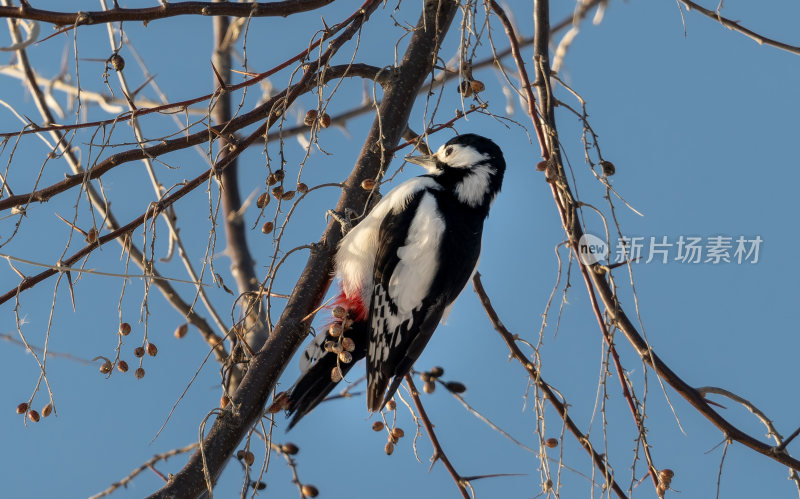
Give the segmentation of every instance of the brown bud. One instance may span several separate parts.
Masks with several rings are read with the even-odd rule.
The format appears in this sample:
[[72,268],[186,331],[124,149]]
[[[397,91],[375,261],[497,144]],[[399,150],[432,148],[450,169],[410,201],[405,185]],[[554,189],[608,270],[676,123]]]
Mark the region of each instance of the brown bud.
[[394,399],[391,399],[387,402],[386,407],[387,409],[391,411],[397,410],[396,409],[396,403]]
[[446,383],[445,382],[445,386],[450,392],[459,394],[466,392],[466,386],[462,383],[455,381],[451,381]]
[[336,306],[333,310],[332,312],[333,316],[339,319],[343,319],[344,318],[346,314],[346,310],[341,306]]
[[224,409],[225,408],[230,404],[230,400],[228,396],[226,395],[222,395],[220,399],[220,408]]
[[351,353],[347,351],[343,351],[338,354],[339,361],[346,364],[352,362],[353,358]]
[[266,483],[259,481],[256,482],[252,484],[255,489],[260,491],[266,489],[267,486]]
[[134,352],[135,357],[140,358],[144,356],[145,352],[144,348],[140,346],[135,348],[133,354]]
[[373,190],[376,184],[376,183],[374,179],[363,179],[361,183],[361,188],[364,190],[369,191]]
[[428,382],[424,383],[423,387],[423,391],[428,394],[430,394],[434,393],[436,386],[434,382]]
[[23,402],[18,405],[16,409],[17,414],[23,414],[28,411],[28,407],[29,407],[27,403]]
[[124,373],[128,371],[129,367],[126,361],[122,360],[120,360],[117,365],[117,367],[118,371]]
[[85,238],[85,241],[90,244],[96,243],[97,239],[98,233],[97,229],[93,227],[88,232]]
[[601,161],[600,165],[605,176],[611,176],[615,174],[615,168],[614,164],[609,161]]
[[381,421],[374,421],[372,425],[372,430],[377,432],[383,430],[384,426],[384,423]]
[[317,120],[318,112],[317,110],[309,110],[306,114],[304,118],[304,124],[307,126],[312,126],[315,122]]
[[283,187],[281,186],[274,186],[272,190],[272,195],[277,199],[281,199],[284,193]]
[[401,429],[403,428],[396,427],[392,429],[392,436],[393,436],[398,439],[403,437],[405,432]]
[[147,352],[150,356],[154,357],[158,354],[158,350],[155,344],[148,342],[146,347],[147,351]]
[[432,377],[437,378],[441,377],[444,373],[444,369],[443,368],[439,366],[434,366],[429,372],[431,376]]
[[124,58],[117,53],[114,53],[109,59],[109,61],[114,70],[119,71],[123,70],[125,66],[125,62]]
[[291,200],[293,199],[295,195],[295,191],[291,191],[291,190],[283,193],[283,195],[281,197],[282,200],[287,201]]
[[267,234],[271,233],[273,230],[274,226],[273,222],[269,221],[266,221],[262,226],[262,233]]
[[175,339],[176,338],[180,339],[184,337],[185,337],[188,332],[188,324],[184,323],[184,324],[179,325],[174,332]]
[[125,322],[124,322],[120,324],[119,330],[119,334],[126,336],[131,333],[131,327],[129,323]]
[[385,446],[385,452],[387,455],[391,455],[393,453],[394,449],[394,445],[390,440]]
[[544,160],[537,163],[536,168],[537,171],[545,171],[547,168],[548,162]]
[[105,360],[101,365],[99,369],[99,371],[103,374],[107,374],[111,372],[113,367],[111,362],[109,360]]
[[318,489],[313,485],[308,484],[304,484],[301,488],[302,494],[308,497],[313,498],[317,497],[319,493]]
[[549,438],[545,440],[545,446],[549,448],[553,448],[558,447],[559,443],[558,439],[554,438]]
[[137,379],[140,379],[144,377],[145,375],[145,370],[142,368],[140,367],[136,369],[134,374]]
[[323,113],[319,118],[319,123],[320,127],[324,128],[328,128],[330,126],[331,122],[331,118],[327,113]]
[[351,338],[347,337],[343,337],[341,340],[341,344],[345,351],[349,352],[353,352],[355,349],[355,344],[353,340]]
[[458,93],[464,96],[465,97],[470,97],[473,93],[473,91],[469,81],[462,81],[459,86],[458,89]]
[[302,183],[298,183],[296,189],[298,193],[305,194],[309,190],[308,186],[304,183],[300,182]]
[[51,414],[53,410],[53,406],[52,403],[48,403],[42,410],[42,416],[46,418],[47,417]]
[[332,337],[337,338],[342,335],[343,331],[342,325],[337,323],[335,323],[331,325],[329,329],[329,333]]
[[485,88],[485,86],[483,82],[478,80],[474,80],[470,81],[470,87],[473,92],[476,93],[482,92]]
[[671,480],[674,476],[674,471],[670,469],[664,469],[660,470],[659,474],[662,480]]
[[256,204],[259,209],[263,209],[265,207],[269,204],[270,200],[269,194],[266,192],[263,193],[258,196],[256,203]]
[[[238,457],[243,461],[244,461],[247,466],[251,466],[254,462],[255,458],[253,453],[249,451],[244,451],[240,450],[237,454],[237,458]],[[239,457],[239,453],[241,453],[241,457]]]
[[338,382],[342,380],[343,376],[341,371],[338,366],[332,369],[331,374],[331,380],[334,382]]
[[293,455],[298,454],[299,450],[298,446],[292,443],[288,443],[281,445],[281,451],[286,454],[289,455]]
[[35,410],[31,409],[28,413],[28,417],[31,421],[36,422],[40,421],[40,416],[38,412]]

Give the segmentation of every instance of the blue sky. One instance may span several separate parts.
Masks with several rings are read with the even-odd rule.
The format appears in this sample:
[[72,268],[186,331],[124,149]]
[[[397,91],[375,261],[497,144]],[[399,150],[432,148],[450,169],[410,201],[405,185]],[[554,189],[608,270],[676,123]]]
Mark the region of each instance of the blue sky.
[[[758,44],[692,11],[682,16],[675,2],[612,1],[600,25],[585,22],[559,76],[582,96],[605,157],[617,166],[610,183],[643,217],[614,200],[622,235],[675,241],[681,237],[762,238],[758,263],[678,263],[640,262],[632,266],[637,295],[634,301],[627,268],[614,271],[623,305],[633,318],[638,313],[652,347],[688,384],[721,386],[755,403],[785,436],[800,424],[793,367],[800,342],[792,312],[798,304],[796,257],[800,236],[790,221],[800,177],[796,156],[799,68],[797,56]],[[0,415],[0,467],[6,471],[3,493],[9,497],[86,497],[106,488],[153,455],[196,441],[203,416],[219,403],[219,370],[195,330],[181,341],[171,335],[183,319],[152,289],[148,301],[148,333],[160,354],[145,359],[143,380],[117,373],[106,379],[96,368],[53,355],[47,361],[58,415],[26,427],[13,408],[30,397],[40,372],[33,358],[16,345],[0,341],[0,377],[5,380]],[[539,155],[529,123],[516,100],[511,118],[523,126],[476,114],[456,123],[457,130],[491,136],[504,150],[509,167],[503,189],[487,222],[479,271],[500,316],[510,330],[535,344],[558,269],[554,250],[564,237],[547,183],[535,167]],[[415,424],[401,403],[397,422],[406,432],[391,457],[384,454],[385,435],[373,432],[363,397],[324,403],[286,436],[284,417],[277,417],[274,440],[298,444],[298,474],[328,497],[459,497],[441,462],[428,471],[431,447],[424,433],[417,441],[420,463],[411,449]],[[613,372],[607,383],[606,417],[595,411],[603,349],[602,339],[575,266],[559,321],[566,275],[562,277],[539,349],[542,376],[566,397],[572,418],[608,456],[621,486],[629,487],[636,431]],[[466,383],[468,403],[523,444],[538,450],[533,394],[525,406],[527,379],[487,319],[469,286],[416,365],[421,370],[443,365],[446,379]],[[640,399],[646,392],[648,437],[656,467],[674,469],[673,488],[685,498],[714,497],[725,437],[668,386],[663,392],[652,371],[643,385],[644,366],[620,334],[615,343]],[[422,397],[444,449],[462,475],[521,474],[475,481],[480,497],[535,497],[541,490],[540,457],[504,439],[440,389]],[[48,348],[87,359],[114,355],[119,314],[134,326],[121,354],[133,367],[132,349],[143,341],[143,281],[131,278],[122,300],[120,278],[86,275],[75,283],[76,313],[63,280],[57,290]],[[124,27],[171,101],[189,98],[212,91],[210,19],[177,18]],[[46,263],[56,263],[67,242],[69,230],[53,213],[72,219],[78,202],[79,226],[92,226],[85,200],[70,192],[30,209],[17,235],[0,252]],[[291,19],[253,19],[247,44],[249,66],[261,72],[285,60],[284,47],[304,47],[314,30],[348,17],[353,4],[342,2]],[[786,468],[735,443],[726,452],[719,497],[796,497]],[[372,119],[364,115],[320,134],[322,152],[314,151],[303,169],[302,181],[310,185],[340,181],[348,174]],[[727,1],[722,14],[766,35],[792,44],[800,8],[792,3]],[[392,61],[397,30],[390,17],[415,24],[419,1],[379,9],[365,29],[356,60],[383,66]],[[561,144],[574,174],[580,199],[610,214],[604,192],[584,163],[580,121],[561,106],[557,115]],[[119,220],[129,220],[141,213],[153,196],[139,163],[129,163],[105,176],[103,185]],[[589,476],[592,463],[568,434],[559,448],[547,450],[553,475],[562,456],[561,497],[591,497]],[[209,194],[202,188],[175,206],[192,262],[201,266],[209,234]],[[339,193],[329,187],[301,204],[281,246],[286,249],[316,240],[325,227],[324,210],[333,206]],[[27,341],[43,346],[56,282],[53,278],[21,294],[18,309]],[[105,27],[87,27],[78,31],[81,84],[103,93],[102,62],[110,53]],[[15,152],[8,181],[17,192],[28,191],[48,149],[29,135]],[[45,76],[57,74],[66,49],[68,70],[74,74],[73,40],[62,35],[30,48],[29,57]],[[161,180],[167,187],[206,170],[202,156],[188,150],[162,158],[171,166],[157,165]],[[291,497],[298,494],[282,458],[273,454],[265,480],[267,497]],[[243,195],[263,189],[266,159],[256,147],[242,155]],[[0,74],[0,97],[31,118],[39,116],[17,80]],[[715,398],[727,407],[719,412],[742,429],[765,441],[765,428],[734,402]],[[495,113],[504,114],[503,78],[487,68],[475,74],[487,85],[483,96]],[[119,246],[109,244],[91,256],[86,268],[124,274]],[[361,102],[363,88],[359,81],[346,81],[330,105],[331,115]],[[273,240],[256,229],[248,234],[260,277],[266,272]],[[307,254],[299,252],[288,259],[274,284],[279,292],[290,292]],[[218,497],[236,497],[243,481],[240,466],[231,460],[217,488]],[[162,483],[147,471],[114,497],[143,497]],[[446,122],[460,103],[453,83],[445,89],[436,122]],[[530,1],[509,1],[521,33],[531,34]],[[295,178],[304,152],[294,138],[284,148],[288,176]],[[236,312],[231,295],[212,287],[208,293],[226,321]],[[213,253],[215,269],[232,286],[221,230]],[[0,334],[16,334],[14,303],[0,305]],[[148,138],[175,130],[167,117],[143,120]],[[557,414],[544,404],[545,437],[559,437],[562,428]],[[41,181],[48,185],[63,178],[65,163],[48,163]],[[584,213],[587,231],[602,236],[602,219],[588,208]],[[0,267],[2,293],[16,285],[19,277],[5,264]],[[137,87],[144,79],[126,47],[126,74]],[[199,373],[158,439],[152,439],[198,369]],[[5,108],[0,109],[0,132],[17,130],[19,123]],[[409,123],[417,132],[424,127],[424,100],[420,100]],[[167,276],[186,278],[179,261],[158,265]],[[162,473],[176,472],[186,459],[178,456],[156,466]],[[156,256],[166,254],[166,227],[157,225]],[[442,52],[445,60],[455,54],[458,38],[454,28]],[[280,389],[288,388],[298,373],[295,360],[285,371]],[[553,2],[553,20],[569,14],[572,2]],[[4,243],[17,220],[0,218],[0,236]],[[290,121],[316,104],[310,96],[299,101]],[[647,480],[634,489],[633,497],[655,497]],[[283,71],[270,80],[276,89],[284,88],[290,74]],[[85,159],[90,153],[88,134],[75,139]],[[493,20],[494,43],[506,47],[500,24]],[[555,95],[574,108],[580,104],[560,87]],[[120,124],[116,142],[133,140],[127,125]],[[415,165],[407,165],[394,181],[421,173]],[[430,137],[434,148],[453,135],[446,130]],[[95,2],[72,2],[73,9],[97,9]],[[340,64],[352,55],[352,42],[338,55]],[[46,390],[35,396],[34,408],[48,402]],[[264,446],[252,440],[259,466]],[[252,227],[258,213],[251,207],[245,218]],[[0,165],[9,162],[10,147],[0,152]],[[258,98],[252,90],[246,98],[245,111]],[[15,263],[28,276],[40,269]],[[91,107],[90,120],[109,117]],[[192,286],[175,284],[191,300]],[[279,161],[275,143],[268,149],[272,161]],[[62,2],[34,2],[42,9]],[[636,480],[646,469],[638,462]],[[491,53],[484,45],[477,59]]]

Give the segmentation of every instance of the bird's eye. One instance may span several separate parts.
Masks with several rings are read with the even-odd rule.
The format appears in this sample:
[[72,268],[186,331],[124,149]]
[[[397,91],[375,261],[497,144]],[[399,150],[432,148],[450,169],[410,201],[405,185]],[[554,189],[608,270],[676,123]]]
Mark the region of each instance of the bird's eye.
[[449,156],[453,151],[453,148],[451,147],[447,147],[445,151],[445,156]]

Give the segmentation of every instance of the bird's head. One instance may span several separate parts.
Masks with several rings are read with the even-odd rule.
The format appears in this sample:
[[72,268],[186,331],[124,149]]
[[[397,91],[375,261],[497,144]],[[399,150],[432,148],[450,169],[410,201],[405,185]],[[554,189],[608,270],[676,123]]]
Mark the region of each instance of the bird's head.
[[500,190],[506,166],[502,151],[492,140],[475,134],[462,134],[451,139],[440,147],[435,153],[430,155],[408,156],[404,160],[425,167],[429,175],[445,186],[454,189],[461,201],[473,206],[490,203]]

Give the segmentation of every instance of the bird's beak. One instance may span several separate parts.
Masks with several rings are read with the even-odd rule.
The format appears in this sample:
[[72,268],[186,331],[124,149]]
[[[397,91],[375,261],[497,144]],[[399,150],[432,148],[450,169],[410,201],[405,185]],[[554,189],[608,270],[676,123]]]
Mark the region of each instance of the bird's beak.
[[416,164],[423,167],[430,172],[438,171],[437,162],[437,157],[434,155],[418,155],[416,156],[406,156],[405,161]]

